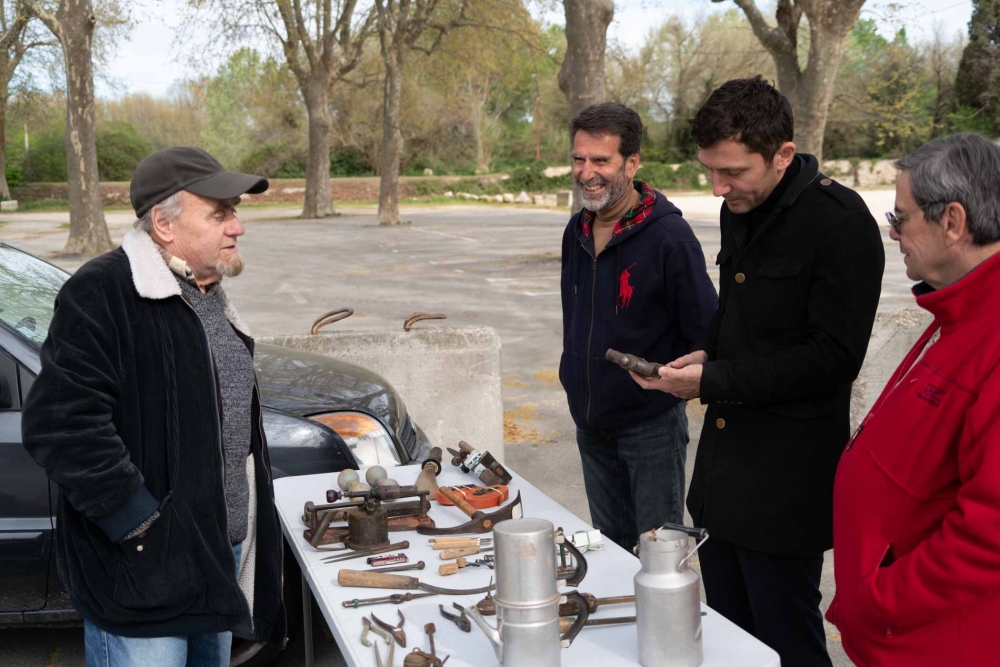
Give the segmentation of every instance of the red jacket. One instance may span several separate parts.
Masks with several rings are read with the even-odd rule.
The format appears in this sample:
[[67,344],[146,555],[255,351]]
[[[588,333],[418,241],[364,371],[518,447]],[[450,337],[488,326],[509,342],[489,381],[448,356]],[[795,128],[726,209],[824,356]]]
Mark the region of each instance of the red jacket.
[[[826,617],[839,628],[847,655],[860,667],[995,667],[1000,664],[1000,253],[951,286],[935,291],[915,289],[918,304],[936,318],[897,370],[841,457],[834,489],[834,530],[836,594]],[[927,346],[940,327],[940,339]]]

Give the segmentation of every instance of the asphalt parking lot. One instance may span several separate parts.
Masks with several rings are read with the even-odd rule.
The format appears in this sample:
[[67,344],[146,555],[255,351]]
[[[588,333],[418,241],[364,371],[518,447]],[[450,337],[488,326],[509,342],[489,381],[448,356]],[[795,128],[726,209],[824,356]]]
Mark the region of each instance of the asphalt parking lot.
[[[343,210],[338,217],[322,220],[299,220],[292,209],[247,209],[241,212],[248,230],[240,242],[247,266],[243,276],[227,281],[227,292],[255,334],[306,333],[319,313],[345,306],[356,309],[353,317],[332,326],[344,329],[401,328],[404,317],[415,311],[447,313],[449,326],[488,325],[497,331],[502,342],[506,456],[508,464],[563,505],[588,520],[574,431],[557,374],[561,342],[561,310],[559,292],[560,240],[569,213],[558,210],[456,205],[446,207],[404,206],[404,217],[410,224],[389,228],[375,226],[374,209]],[[0,665],[83,666],[82,632],[78,629],[0,631]],[[0,239],[74,270],[81,261],[54,257],[65,243],[67,214],[27,213],[0,216]],[[717,199],[701,195],[675,198],[702,242],[713,279],[717,278],[714,262],[719,243]],[[887,257],[882,307],[894,307],[913,302],[897,249],[883,229]],[[317,665],[344,665],[317,613]],[[693,462],[704,409],[695,404],[688,405],[692,442],[688,452],[688,475]],[[892,209],[892,190],[864,193],[878,220],[884,221],[881,211]],[[127,213],[108,213],[109,226],[117,243],[133,220]],[[842,652],[834,627],[828,627],[831,651],[837,666],[851,665]],[[824,580],[824,610],[833,592],[832,560],[828,557]],[[292,645],[281,666],[303,665],[300,646]]]

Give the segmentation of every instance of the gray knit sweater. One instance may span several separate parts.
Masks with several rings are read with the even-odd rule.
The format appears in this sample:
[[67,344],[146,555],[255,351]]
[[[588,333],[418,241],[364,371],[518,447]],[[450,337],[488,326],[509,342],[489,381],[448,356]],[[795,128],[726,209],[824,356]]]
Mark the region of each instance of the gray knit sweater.
[[229,539],[233,545],[242,542],[247,534],[249,492],[246,474],[246,459],[250,452],[251,436],[251,403],[255,376],[252,356],[246,346],[235,332],[226,317],[223,306],[215,291],[205,294],[178,276],[184,298],[190,302],[200,319],[207,335],[215,363],[222,409],[222,438],[223,442],[225,490],[227,509]]

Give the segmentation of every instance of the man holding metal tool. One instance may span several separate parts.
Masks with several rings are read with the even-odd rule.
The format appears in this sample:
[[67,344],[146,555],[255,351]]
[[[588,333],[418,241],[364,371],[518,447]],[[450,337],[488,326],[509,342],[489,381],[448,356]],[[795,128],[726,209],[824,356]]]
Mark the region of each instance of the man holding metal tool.
[[726,199],[721,211],[720,302],[704,348],[670,362],[654,381],[632,374],[638,384],[686,399],[699,397],[708,407],[687,503],[695,525],[706,529],[712,537],[698,551],[709,606],[780,653],[782,664],[798,667],[830,667],[825,631],[819,609],[823,552],[832,547],[832,486],[838,458],[848,439],[851,386],[864,360],[879,297],[884,255],[879,229],[859,195],[819,173],[817,157],[794,152],[792,110],[787,98],[758,76],[729,81],[713,93],[695,116],[692,131],[715,194]]
[[571,123],[573,177],[582,195],[583,211],[572,217],[563,235],[561,284],[564,345],[559,372],[576,429],[592,523],[611,540],[629,550],[637,543],[639,534],[669,522],[682,523],[686,449],[689,437],[684,401],[671,395],[641,391],[623,370],[604,359],[608,347],[653,359],[674,359],[689,352],[702,342],[717,304],[717,295],[706,270],[704,253],[692,230],[672,203],[641,180],[633,180],[639,167],[643,123],[636,112],[617,102],[586,107]]
[[261,193],[269,187],[265,178],[225,171],[219,161],[197,148],[170,148],[146,157],[137,167],[129,190],[137,221],[120,248],[86,263],[61,288],[41,358],[42,367],[23,410],[23,444],[59,489],[56,563],[73,605],[83,616],[88,666],[229,666],[232,634],[259,640],[285,636],[281,592],[282,537],[275,508],[253,359],[253,338],[221,288],[223,278],[239,275],[244,264],[236,243],[245,230],[234,209],[243,193]]

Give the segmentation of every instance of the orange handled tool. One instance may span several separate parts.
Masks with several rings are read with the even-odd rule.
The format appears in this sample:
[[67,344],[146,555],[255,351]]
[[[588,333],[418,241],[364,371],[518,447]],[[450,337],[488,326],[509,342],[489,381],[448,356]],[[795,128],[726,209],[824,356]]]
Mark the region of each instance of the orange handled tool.
[[[498,506],[507,500],[509,496],[508,486],[500,485],[485,487],[474,485],[461,485],[449,487],[453,492],[474,507],[480,509]],[[441,505],[452,505],[453,503],[438,489],[434,497]]]

